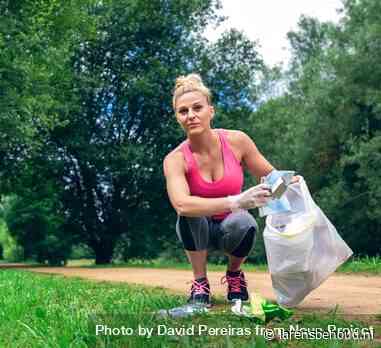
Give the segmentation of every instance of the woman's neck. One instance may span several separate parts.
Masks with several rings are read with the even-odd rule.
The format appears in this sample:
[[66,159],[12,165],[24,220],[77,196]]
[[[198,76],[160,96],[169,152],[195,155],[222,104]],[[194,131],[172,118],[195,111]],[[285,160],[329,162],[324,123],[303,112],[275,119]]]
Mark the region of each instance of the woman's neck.
[[208,154],[212,153],[215,148],[219,146],[219,137],[217,133],[217,132],[212,129],[209,129],[199,134],[191,135],[193,136],[188,136],[190,146],[192,150],[192,152],[195,152],[199,154]]

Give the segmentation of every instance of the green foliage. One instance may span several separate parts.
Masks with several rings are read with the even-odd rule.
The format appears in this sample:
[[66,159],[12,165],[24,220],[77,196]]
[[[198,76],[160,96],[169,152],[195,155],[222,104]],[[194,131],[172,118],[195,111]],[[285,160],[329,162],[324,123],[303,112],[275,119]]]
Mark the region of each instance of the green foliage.
[[5,210],[5,218],[9,231],[11,235],[23,249],[23,259],[33,259],[41,263],[47,262],[51,265],[60,265],[66,263],[71,250],[71,244],[70,235],[65,234],[63,227],[63,219],[57,216],[53,207],[54,203],[51,198],[36,200],[34,196],[30,201],[25,197],[21,198],[17,197],[11,197],[8,201]]
[[14,239],[10,234],[6,223],[3,218],[4,218],[4,207],[0,202],[0,242],[2,258],[0,259],[6,259],[4,260],[13,262],[17,261],[21,261],[23,258],[23,252],[22,247],[18,245]]
[[[69,111],[68,104],[67,86],[71,83],[68,69],[72,56],[72,47],[79,37],[79,33],[90,33],[92,29],[92,21],[86,15],[86,6],[91,2],[79,0],[63,4],[59,1],[44,0],[38,1],[22,0],[20,1],[1,1],[0,6],[0,15],[2,19],[0,25],[0,125],[0,175],[1,191],[13,191],[18,172],[25,170],[24,158],[28,158],[36,151],[42,150],[46,140],[45,135],[49,130],[64,122],[64,117]],[[75,95],[70,97],[75,100]]]
[[[65,89],[69,101],[70,113],[60,114],[64,123],[55,127],[46,136],[44,154],[38,153],[27,163],[31,166],[24,173],[23,185],[36,183],[36,177],[44,176],[51,179],[62,205],[60,209],[65,219],[65,231],[72,235],[73,240],[86,244],[95,252],[97,264],[110,262],[115,250],[116,256],[125,260],[131,257],[153,257],[157,255],[164,241],[173,235],[175,216],[168,202],[162,170],[162,159],[181,139],[181,131],[175,123],[171,103],[171,92],[175,76],[195,70],[205,71],[206,81],[219,92],[215,99],[220,113],[219,124],[228,126],[233,119],[238,120],[239,110],[248,110],[248,104],[254,100],[250,88],[256,68],[261,67],[255,48],[242,34],[235,31],[228,33],[216,44],[210,45],[200,36],[207,23],[220,20],[215,13],[219,6],[219,1],[156,2],[123,0],[119,2],[105,2],[99,9],[100,18],[96,35],[83,41],[73,50],[71,78],[72,86]],[[74,93],[76,97],[76,104],[71,98]]]
[[24,253],[23,252],[22,247],[18,245],[9,233],[5,222],[1,220],[0,223],[0,244],[2,248],[2,258],[6,260],[7,261],[13,262],[22,261]]
[[379,164],[381,120],[380,115],[380,87],[381,67],[380,60],[381,10],[379,1],[368,0],[364,1],[344,1],[344,18],[339,24],[321,23],[312,18],[301,17],[297,31],[288,34],[293,53],[290,69],[279,82],[284,84],[287,80],[287,90],[283,95],[265,101],[253,115],[253,137],[266,156],[274,163],[276,167],[297,170],[305,177],[318,203],[332,220],[345,239],[357,254],[377,255],[380,251],[380,189]]
[[205,47],[200,65],[196,70],[201,73],[205,82],[213,93],[213,103],[215,104],[217,117],[214,120],[216,128],[241,129],[247,128],[247,117],[253,109],[256,102],[259,97],[255,89],[259,79],[260,73],[264,67],[262,59],[258,55],[256,44],[248,39],[240,32],[233,29],[222,35],[216,43]]
[[83,244],[77,244],[75,245],[74,245],[71,251],[70,258],[70,260],[93,259],[91,258],[94,258],[94,254],[92,251],[87,245]]
[[[298,29],[288,34],[293,55],[289,70],[282,74],[281,68],[267,69],[258,54],[256,45],[235,29],[224,33],[216,43],[209,43],[201,35],[207,24],[217,24],[223,19],[218,15],[219,1],[76,0],[68,2],[48,0],[21,0],[0,3],[0,136],[0,192],[16,194],[8,210],[8,231],[29,255],[41,260],[55,258],[52,254],[43,255],[44,250],[62,251],[55,263],[65,259],[72,245],[85,245],[95,254],[97,263],[109,263],[113,256],[125,261],[135,257],[155,258],[165,249],[180,258],[175,241],[175,214],[168,201],[162,170],[162,160],[184,137],[174,119],[171,104],[171,92],[174,80],[179,75],[195,71],[200,73],[212,91],[217,112],[214,126],[244,130],[252,137],[261,151],[277,168],[297,170],[305,177],[318,202],[357,254],[379,254],[381,227],[379,162],[381,121],[381,66],[379,58],[381,54],[381,3],[376,0],[347,0],[343,2],[343,19],[339,24],[321,23],[313,18],[301,17]],[[258,243],[251,261],[263,262],[265,258],[263,243]],[[2,242],[5,254],[11,249]],[[222,257],[212,257],[217,262],[223,262]]]
[[[217,1],[157,2],[125,1],[106,3],[100,10],[101,16],[96,37],[83,42],[77,47],[73,61],[73,88],[80,100],[78,107],[67,118],[67,124],[54,130],[51,134],[51,156],[63,165],[56,178],[66,187],[61,196],[67,222],[71,227],[71,232],[77,240],[84,242],[95,252],[97,264],[110,262],[116,247],[119,257],[151,256],[157,253],[160,243],[169,234],[164,227],[170,207],[167,201],[161,163],[166,152],[178,142],[180,131],[176,130],[171,108],[171,92],[173,81],[187,63],[191,64],[193,58],[188,58],[202,46],[198,42],[202,28],[215,17],[214,10],[219,5]],[[56,166],[51,162],[45,166]]]

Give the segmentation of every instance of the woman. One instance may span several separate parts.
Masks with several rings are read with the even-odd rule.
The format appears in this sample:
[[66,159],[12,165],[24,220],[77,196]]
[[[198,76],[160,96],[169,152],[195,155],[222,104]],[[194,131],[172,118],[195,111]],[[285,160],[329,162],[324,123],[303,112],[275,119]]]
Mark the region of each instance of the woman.
[[176,231],[192,266],[194,278],[192,284],[189,302],[210,304],[210,288],[206,273],[207,249],[212,246],[224,250],[229,259],[226,275],[228,287],[227,297],[229,301],[239,299],[248,300],[247,284],[241,266],[250,252],[255,242],[257,227],[256,221],[246,210],[266,205],[271,198],[270,189],[262,183],[241,193],[243,182],[242,163],[249,172],[259,180],[271,172],[274,168],[260,153],[252,140],[243,132],[234,130],[212,129],[211,124],[215,111],[211,103],[211,93],[196,73],[177,78],[173,96],[173,106],[177,121],[186,133],[187,139],[165,157],[163,164],[169,198],[178,215]]

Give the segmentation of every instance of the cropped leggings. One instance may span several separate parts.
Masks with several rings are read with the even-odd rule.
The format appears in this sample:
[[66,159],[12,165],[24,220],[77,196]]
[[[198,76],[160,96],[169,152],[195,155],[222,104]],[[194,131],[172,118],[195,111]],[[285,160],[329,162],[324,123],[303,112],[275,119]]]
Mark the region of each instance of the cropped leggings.
[[176,227],[176,231],[179,238],[183,245],[185,250],[192,251],[204,250],[210,248],[221,250],[228,254],[238,257],[243,257],[248,256],[254,245],[256,238],[256,232],[258,228],[257,224],[253,216],[245,210],[241,210],[230,214],[223,220],[214,220],[209,217],[192,217],[178,216]]

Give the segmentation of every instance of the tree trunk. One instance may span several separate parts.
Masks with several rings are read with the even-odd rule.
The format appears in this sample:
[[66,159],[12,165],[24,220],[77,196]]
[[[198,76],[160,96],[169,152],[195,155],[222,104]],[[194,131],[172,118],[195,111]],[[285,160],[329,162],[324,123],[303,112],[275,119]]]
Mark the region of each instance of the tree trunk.
[[110,243],[101,243],[97,245],[97,246],[93,248],[95,255],[95,264],[98,265],[105,264],[109,264],[111,263],[114,249],[114,245]]

